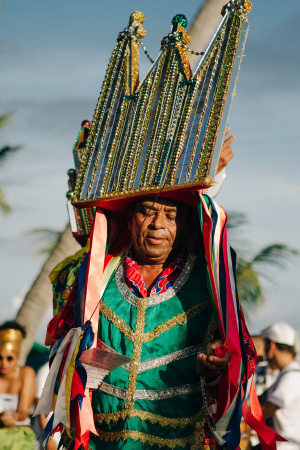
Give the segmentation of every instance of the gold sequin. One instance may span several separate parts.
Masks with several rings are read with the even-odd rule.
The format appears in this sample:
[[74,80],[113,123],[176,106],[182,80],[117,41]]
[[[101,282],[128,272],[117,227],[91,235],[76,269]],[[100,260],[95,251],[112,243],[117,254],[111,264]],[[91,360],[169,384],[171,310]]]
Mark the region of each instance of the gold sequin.
[[130,22],[136,21],[137,22],[141,24],[143,24],[145,20],[145,18],[144,14],[140,11],[134,11],[130,16]]
[[[187,180],[189,179],[199,141],[199,139],[203,124],[203,119],[206,112],[211,91],[213,84],[214,78],[212,75],[209,79],[203,104],[200,114],[192,150],[191,155],[189,167],[187,173]],[[220,55],[223,40],[225,32],[225,26],[221,32],[209,55],[208,56],[207,60],[197,75],[198,83],[202,85],[205,81],[205,76],[213,57],[215,61],[212,70],[212,74],[215,73]],[[201,150],[198,165],[196,171],[198,174],[199,178],[205,176],[209,173],[208,160],[209,162],[209,154],[204,154],[203,150]],[[195,106],[198,108],[198,105]]]
[[129,380],[128,390],[127,395],[127,399],[125,405],[125,409],[133,410],[134,402],[134,394],[136,390],[136,381],[139,369],[140,361],[141,360],[142,346],[144,339],[145,315],[146,307],[146,303],[145,298],[140,298],[142,299],[137,299],[137,308],[136,325],[136,329],[134,333],[134,346],[133,355],[130,367]]
[[247,13],[249,13],[250,12],[252,8],[252,4],[249,0],[245,0],[244,3],[244,8],[245,8]]
[[182,44],[178,44],[176,47],[176,48],[180,55],[183,69],[187,80],[190,80],[192,77],[192,73],[188,57],[187,56],[186,50],[180,45]]

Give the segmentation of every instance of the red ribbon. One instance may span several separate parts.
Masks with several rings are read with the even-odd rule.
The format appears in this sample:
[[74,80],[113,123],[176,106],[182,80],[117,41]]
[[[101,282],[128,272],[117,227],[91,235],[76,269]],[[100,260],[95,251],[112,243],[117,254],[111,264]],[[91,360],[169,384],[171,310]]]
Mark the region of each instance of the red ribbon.
[[243,403],[242,408],[242,412],[245,422],[256,432],[258,436],[263,450],[276,450],[276,441],[286,442],[286,440],[266,425],[263,415],[256,393],[255,389],[252,382],[250,389],[249,401],[251,406],[251,411],[246,400]]

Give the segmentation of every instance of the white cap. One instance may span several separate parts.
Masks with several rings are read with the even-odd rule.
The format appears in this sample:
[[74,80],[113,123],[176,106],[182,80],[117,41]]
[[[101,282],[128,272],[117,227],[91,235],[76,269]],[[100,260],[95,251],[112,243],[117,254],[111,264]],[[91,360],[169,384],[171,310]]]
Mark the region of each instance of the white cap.
[[262,331],[261,336],[279,344],[283,344],[291,346],[296,346],[298,339],[298,335],[296,331],[292,327],[286,323],[282,322],[278,322],[267,328]]

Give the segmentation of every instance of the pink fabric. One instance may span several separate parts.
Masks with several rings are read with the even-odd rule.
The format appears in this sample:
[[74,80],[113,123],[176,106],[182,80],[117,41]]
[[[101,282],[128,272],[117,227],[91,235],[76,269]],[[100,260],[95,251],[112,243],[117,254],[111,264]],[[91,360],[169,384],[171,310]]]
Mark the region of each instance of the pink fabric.
[[[84,323],[90,319],[95,337],[97,337],[98,331],[99,305],[100,298],[99,297],[101,289],[101,284],[103,273],[107,236],[107,221],[103,212],[98,208],[97,208],[94,221],[93,229],[91,235],[91,244],[87,269],[86,282],[85,311],[84,309]],[[95,338],[91,348],[96,347],[97,340]]]
[[[92,348],[97,346],[98,325],[99,313],[99,297],[101,289],[101,283],[103,274],[107,236],[107,221],[103,212],[97,207],[91,236],[91,245],[90,249],[87,269],[86,282],[85,307],[84,312],[84,323],[89,320],[91,321],[93,331],[95,336]],[[85,395],[83,398],[82,406],[79,410],[78,426],[80,427],[80,437],[88,431],[98,435],[94,424],[93,413],[90,396],[90,391],[87,387],[85,390]]]

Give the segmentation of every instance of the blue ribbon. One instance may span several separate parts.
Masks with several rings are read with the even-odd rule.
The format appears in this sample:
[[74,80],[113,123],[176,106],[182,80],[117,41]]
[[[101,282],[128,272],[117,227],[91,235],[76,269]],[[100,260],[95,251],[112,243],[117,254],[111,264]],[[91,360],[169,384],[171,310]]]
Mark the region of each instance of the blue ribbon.
[[38,438],[38,441],[42,444],[44,448],[46,448],[50,437],[52,433],[53,424],[54,420],[54,414],[53,412],[45,427],[42,433]]
[[[80,345],[75,364],[75,369],[77,372],[81,381],[84,390],[86,386],[87,376],[86,371],[83,366],[79,359],[82,353],[85,349],[89,349],[93,343],[94,339],[94,334],[90,320],[89,322],[88,320],[82,328],[84,332],[83,338]],[[77,399],[80,409],[82,406],[83,397],[82,396],[78,394],[73,400]]]
[[81,326],[82,324],[81,322],[80,305],[81,294],[83,286],[86,276],[87,267],[88,259],[88,253],[82,262],[79,269],[78,280],[77,294],[76,311],[76,320],[77,326]]

